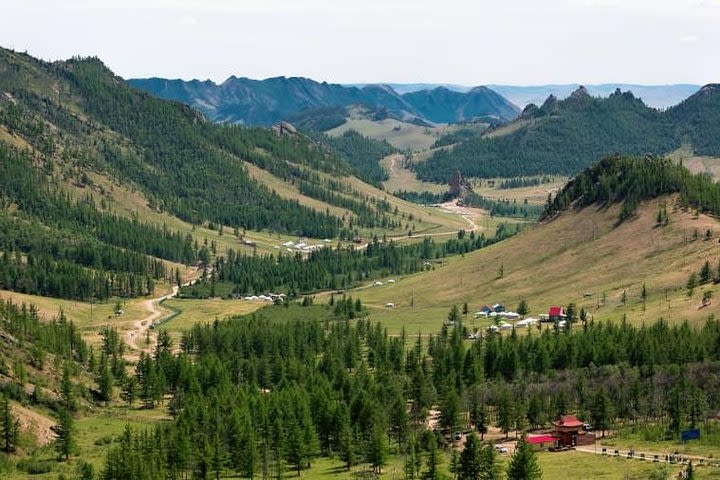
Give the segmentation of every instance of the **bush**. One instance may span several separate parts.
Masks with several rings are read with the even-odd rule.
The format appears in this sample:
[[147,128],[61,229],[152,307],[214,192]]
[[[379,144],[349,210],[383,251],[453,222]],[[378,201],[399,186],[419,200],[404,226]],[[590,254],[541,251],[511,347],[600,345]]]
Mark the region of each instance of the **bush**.
[[32,475],[44,474],[52,472],[54,466],[54,462],[45,460],[39,460],[35,458],[29,458],[27,459],[23,459],[18,462],[17,467],[20,470]]

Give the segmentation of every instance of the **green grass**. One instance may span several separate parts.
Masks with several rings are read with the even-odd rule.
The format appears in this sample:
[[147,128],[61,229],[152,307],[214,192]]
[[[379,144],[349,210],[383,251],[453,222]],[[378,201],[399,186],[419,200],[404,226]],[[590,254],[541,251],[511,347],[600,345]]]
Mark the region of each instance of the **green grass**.
[[116,439],[128,425],[135,429],[141,429],[150,428],[159,422],[169,420],[167,414],[161,409],[149,410],[135,409],[129,409],[122,407],[111,407],[101,409],[97,413],[79,417],[75,419],[75,424],[77,443],[77,453],[67,462],[58,462],[52,443],[35,451],[31,457],[38,462],[47,463],[52,466],[52,471],[45,474],[29,476],[26,472],[17,469],[7,472],[0,471],[0,477],[4,480],[15,480],[31,478],[44,479],[57,479],[60,474],[70,478],[75,478],[78,465],[84,461],[93,465],[96,475],[100,472],[108,449],[112,447]]
[[667,468],[669,472],[676,474],[681,471],[681,466],[672,466],[662,467],[661,465],[646,461],[607,457],[583,452],[570,451],[566,452],[544,452],[539,454],[538,458],[544,479],[606,479],[610,480],[623,479],[647,479],[650,473],[662,468]]
[[658,454],[669,454],[678,453],[683,455],[716,458],[720,457],[720,423],[710,420],[707,424],[699,425],[701,432],[701,438],[683,443],[679,439],[667,440],[665,434],[666,428],[662,425],[646,425],[641,423],[620,428],[614,436],[601,440],[600,444],[609,448],[625,449],[633,448],[638,452],[646,451]]
[[402,150],[423,150],[428,148],[439,138],[441,129],[423,127],[391,119],[376,121],[365,119],[350,119],[345,123],[327,132],[329,135],[338,136],[343,134],[348,130],[355,130],[367,137],[378,140],[386,140],[395,147]]
[[212,322],[216,319],[223,319],[229,316],[249,314],[261,308],[265,305],[263,302],[255,302],[239,300],[207,299],[170,299],[163,302],[163,306],[179,311],[177,315],[167,321],[162,323],[162,328],[172,332],[180,332],[189,328],[198,323]]

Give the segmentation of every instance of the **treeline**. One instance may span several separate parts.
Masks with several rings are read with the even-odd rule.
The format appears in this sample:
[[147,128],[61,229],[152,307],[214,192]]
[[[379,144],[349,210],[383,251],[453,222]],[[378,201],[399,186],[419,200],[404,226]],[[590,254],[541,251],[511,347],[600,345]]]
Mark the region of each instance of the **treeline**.
[[393,195],[410,202],[426,205],[441,203],[445,198],[445,194],[434,193],[427,191],[420,192],[401,190],[393,193]]
[[498,189],[508,189],[521,188],[533,186],[537,186],[541,184],[550,183],[551,180],[550,177],[544,176],[542,177],[515,177],[503,180],[498,184]]
[[432,261],[449,255],[467,253],[484,247],[508,237],[517,232],[501,224],[494,238],[487,238],[482,234],[460,232],[457,238],[439,244],[427,236],[421,242],[405,245],[391,241],[383,242],[376,238],[363,249],[357,249],[352,246],[341,249],[323,248],[312,252],[305,259],[301,254],[289,255],[284,254],[257,256],[239,255],[230,250],[226,258],[218,258],[208,279],[180,289],[181,296],[200,298],[219,296],[237,296],[247,294],[282,293],[297,294],[329,289],[349,288],[368,280],[390,275],[399,275],[415,273],[430,268]]
[[[490,425],[497,425],[504,433],[539,428],[560,415],[575,411],[599,430],[610,428],[618,421],[654,423],[674,438],[686,427],[703,424],[720,405],[720,322],[711,319],[698,329],[686,324],[672,327],[663,322],[650,326],[588,323],[523,335],[491,334],[468,345],[457,307],[447,317],[455,323],[428,339],[409,342],[405,334],[392,336],[381,326],[362,319],[355,321],[274,321],[262,315],[204,325],[196,325],[181,338],[182,353],[175,356],[160,349],[152,356],[144,356],[136,373],[138,382],[154,377],[158,394],[149,396],[145,406],[152,406],[171,393],[170,408],[174,421],[147,432],[126,433],[107,455],[104,478],[126,478],[130,471],[138,478],[197,476],[202,479],[233,472],[243,476],[278,476],[289,470],[300,471],[311,466],[317,456],[339,458],[347,468],[364,461],[380,472],[390,453],[403,455],[408,478],[437,477],[438,448],[448,445],[450,432],[470,427],[482,435]],[[440,407],[439,427],[435,433],[425,430],[430,409]]]
[[547,218],[574,205],[581,207],[595,203],[607,205],[622,201],[620,221],[630,218],[641,201],[679,192],[679,200],[682,205],[715,215],[720,214],[720,186],[705,174],[692,174],[682,165],[665,158],[649,156],[643,158],[614,156],[605,158],[575,177],[553,198],[548,200],[543,217]]
[[445,184],[457,169],[466,177],[492,178],[549,174],[575,174],[603,156],[619,152],[625,154],[666,153],[677,149],[687,136],[675,123],[671,115],[648,107],[630,93],[617,93],[605,99],[591,97],[585,93],[579,92],[560,102],[551,97],[542,107],[527,108],[519,120],[521,124],[517,130],[502,136],[472,138],[458,144],[451,150],[438,150],[426,161],[417,164],[414,168],[421,179]]
[[489,211],[491,216],[531,219],[536,219],[544,212],[544,206],[529,204],[526,198],[521,204],[516,200],[502,199],[493,199],[487,198],[473,192],[469,192],[462,201],[465,205],[484,209]]
[[312,136],[322,144],[330,148],[332,152],[343,158],[350,166],[357,177],[370,184],[380,188],[382,182],[388,179],[387,171],[379,162],[387,156],[399,151],[385,140],[381,141],[369,138],[352,129],[338,136],[319,134]]
[[55,260],[52,256],[31,254],[24,256],[18,253],[0,252],[0,288],[22,293],[83,301],[104,300],[114,296],[133,297],[149,295],[154,292],[155,282],[151,276],[122,272],[109,272],[98,269],[89,269],[67,260]]
[[[80,331],[72,321],[68,319],[62,311],[54,319],[45,319],[41,317],[36,306],[24,304],[18,305],[9,300],[0,300],[0,330],[12,336],[19,346],[27,347],[34,355],[33,363],[36,368],[42,369],[42,359],[46,353],[58,355],[67,359],[83,363],[87,361],[90,353],[90,349],[83,339]],[[2,374],[8,374],[4,370]]]
[[437,148],[445,146],[452,145],[459,143],[463,141],[480,135],[481,132],[477,130],[466,128],[461,128],[454,131],[443,135],[434,142],[431,148]]

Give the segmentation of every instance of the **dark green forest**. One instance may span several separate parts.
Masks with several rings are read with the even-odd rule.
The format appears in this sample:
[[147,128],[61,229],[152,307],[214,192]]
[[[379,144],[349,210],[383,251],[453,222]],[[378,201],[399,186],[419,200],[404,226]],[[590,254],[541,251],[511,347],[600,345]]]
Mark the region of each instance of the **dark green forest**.
[[314,138],[331,149],[335,153],[344,159],[360,179],[379,188],[382,182],[388,179],[387,172],[379,163],[383,158],[398,150],[386,141],[374,140],[366,137],[354,130],[349,130],[339,136],[334,136],[319,134],[313,134]]
[[447,182],[457,168],[464,176],[485,178],[553,174],[573,175],[604,156],[615,154],[664,154],[674,150],[684,143],[691,145],[699,155],[718,155],[720,151],[719,133],[720,97],[717,86],[710,85],[677,106],[662,112],[648,107],[631,93],[618,91],[607,99],[590,97],[584,90],[580,90],[561,102],[551,97],[540,107],[528,106],[517,121],[521,127],[512,133],[495,137],[475,137],[459,143],[451,150],[439,150],[428,160],[417,164],[414,168],[421,179],[441,183]]
[[503,224],[498,227],[495,237],[487,239],[483,234],[476,236],[474,232],[459,232],[457,238],[438,244],[426,236],[422,242],[404,245],[392,241],[383,242],[376,237],[363,249],[356,249],[353,245],[343,249],[323,248],[312,252],[305,258],[302,254],[254,256],[240,255],[231,250],[226,257],[217,260],[210,275],[202,281],[181,289],[181,296],[197,298],[238,296],[248,294],[287,293],[291,296],[329,289],[344,289],[358,285],[362,282],[390,275],[411,274],[431,268],[432,262],[450,255],[462,254],[488,246],[516,233],[518,227],[508,227]]
[[620,221],[630,218],[641,201],[678,192],[680,205],[714,215],[720,214],[720,185],[707,175],[690,173],[685,167],[666,158],[652,156],[642,157],[614,156],[605,158],[582,172],[572,180],[547,203],[543,218],[548,218],[573,206],[579,208],[596,203],[607,206],[622,202]]
[[0,253],[0,287],[24,293],[81,300],[106,299],[112,296],[130,297],[151,294],[154,289],[154,282],[167,276],[164,263],[151,257],[189,264],[198,258],[199,248],[189,236],[102,211],[89,196],[80,200],[74,200],[64,194],[40,171],[34,168],[32,159],[28,154],[0,144]]
[[[264,314],[193,327],[181,340],[182,354],[172,355],[169,340],[162,342],[153,356],[144,356],[136,368],[140,402],[153,409],[165,394],[173,395],[169,405],[175,421],[148,431],[126,432],[108,454],[103,478],[177,478],[190,474],[202,479],[235,471],[242,476],[280,476],[284,472],[305,470],[320,456],[332,456],[349,466],[366,461],[379,473],[391,453],[404,455],[408,478],[434,478],[435,449],[449,446],[449,433],[469,427],[481,435],[489,425],[497,425],[505,432],[537,428],[564,413],[577,412],[604,430],[619,422],[653,421],[668,438],[675,438],[683,428],[707,423],[708,413],[720,408],[720,323],[711,319],[702,326],[656,324],[639,328],[624,324],[578,324],[562,329],[548,327],[525,336],[491,334],[469,345],[464,340],[465,329],[456,308],[450,314],[456,324],[428,337],[389,336],[382,326],[365,320],[348,320],[344,314],[332,314],[333,306],[293,307],[297,311],[310,308],[326,320],[273,320]],[[439,431],[427,431],[425,421],[433,405],[441,408]],[[283,312],[285,307],[270,307]]]

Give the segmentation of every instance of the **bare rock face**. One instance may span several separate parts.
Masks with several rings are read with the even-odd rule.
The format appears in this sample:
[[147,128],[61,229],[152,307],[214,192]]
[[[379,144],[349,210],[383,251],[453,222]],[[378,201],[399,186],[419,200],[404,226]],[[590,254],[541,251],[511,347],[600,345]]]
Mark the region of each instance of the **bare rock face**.
[[449,182],[449,187],[448,196],[462,200],[470,192],[472,192],[472,188],[466,179],[462,175],[457,169],[455,173]]
[[291,123],[283,121],[276,124],[272,126],[272,130],[276,133],[280,135],[287,134],[296,134],[297,130]]

